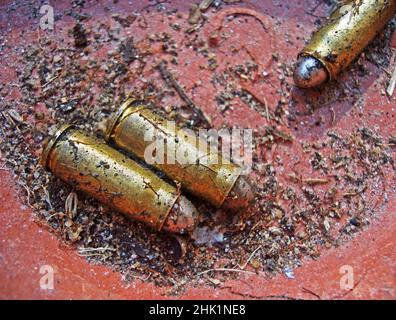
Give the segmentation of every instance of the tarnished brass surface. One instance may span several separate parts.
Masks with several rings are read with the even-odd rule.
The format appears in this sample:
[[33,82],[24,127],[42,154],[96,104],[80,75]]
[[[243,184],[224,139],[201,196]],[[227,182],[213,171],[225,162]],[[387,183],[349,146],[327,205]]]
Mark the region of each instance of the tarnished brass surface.
[[357,57],[368,44],[381,30],[390,19],[395,15],[396,9],[396,0],[355,0],[347,2],[338,9],[331,15],[327,24],[325,25],[314,34],[309,44],[300,52],[300,57],[305,56],[312,56],[319,60],[327,69],[330,79],[333,79]]
[[140,102],[130,97],[121,107],[111,119],[108,126],[105,139],[119,147],[134,154],[143,159],[145,158],[145,152],[152,141],[145,141],[145,133],[157,131],[159,137],[165,137],[167,146],[173,146],[177,154],[196,154],[197,162],[188,164],[182,164],[177,161],[170,163],[165,155],[163,163],[153,163],[152,165],[162,171],[171,178],[181,183],[182,187],[193,194],[206,200],[218,207],[222,205],[241,173],[242,169],[238,166],[223,160],[217,151],[213,152],[204,147],[190,132],[179,128],[172,129],[168,121],[151,111],[147,106]]
[[180,192],[174,187],[162,180],[149,170],[142,167],[134,161],[130,159],[101,141],[75,129],[71,126],[63,126],[52,138],[43,152],[41,161],[44,167],[63,180],[76,188],[86,192],[100,201],[117,210],[152,226],[157,230],[161,229],[173,206],[180,196]]

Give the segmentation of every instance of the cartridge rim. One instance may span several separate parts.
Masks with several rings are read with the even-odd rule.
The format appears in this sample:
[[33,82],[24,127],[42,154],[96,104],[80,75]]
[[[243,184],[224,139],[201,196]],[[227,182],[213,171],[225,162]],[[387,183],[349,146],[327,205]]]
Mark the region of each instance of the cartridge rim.
[[47,170],[48,170],[48,162],[49,156],[52,150],[63,133],[64,133],[68,130],[75,127],[75,126],[71,124],[67,124],[61,126],[50,139],[42,152],[40,162],[43,167]]
[[120,119],[126,110],[130,107],[133,102],[137,101],[137,99],[133,98],[128,98],[127,100],[123,102],[119,109],[114,113],[108,121],[108,123],[105,134],[105,138],[104,136],[106,142],[111,142],[112,138],[112,135],[115,129],[118,124]]

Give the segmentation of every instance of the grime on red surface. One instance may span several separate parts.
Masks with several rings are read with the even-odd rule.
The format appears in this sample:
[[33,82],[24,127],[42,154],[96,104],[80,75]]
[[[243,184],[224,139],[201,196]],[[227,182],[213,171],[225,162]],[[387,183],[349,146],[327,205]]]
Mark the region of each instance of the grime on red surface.
[[[1,117],[0,224],[1,231],[0,258],[0,290],[2,298],[228,298],[241,299],[396,298],[395,250],[396,238],[395,157],[396,135],[395,117],[396,97],[385,94],[395,63],[394,20],[338,80],[314,90],[300,90],[293,85],[292,73],[297,54],[311,34],[331,11],[336,1],[307,1],[216,1],[207,9],[201,10],[187,1],[53,1],[55,18],[54,30],[41,30],[40,25],[40,3],[5,1],[0,10]],[[233,217],[194,200],[204,214],[199,229],[216,235],[215,243],[199,243],[188,237],[176,237],[156,232],[105,207],[45,172],[38,162],[44,140],[62,124],[70,123],[101,137],[108,117],[131,92],[155,106],[160,112],[188,128],[250,128],[254,130],[254,164],[250,179],[256,190],[256,203],[242,214]],[[55,269],[54,289],[45,290],[39,286],[43,265]],[[193,103],[186,103],[166,80],[158,65],[163,65]],[[343,271],[350,267],[353,271],[353,287],[341,286]],[[66,204],[70,195],[79,197],[77,211],[71,212]]]

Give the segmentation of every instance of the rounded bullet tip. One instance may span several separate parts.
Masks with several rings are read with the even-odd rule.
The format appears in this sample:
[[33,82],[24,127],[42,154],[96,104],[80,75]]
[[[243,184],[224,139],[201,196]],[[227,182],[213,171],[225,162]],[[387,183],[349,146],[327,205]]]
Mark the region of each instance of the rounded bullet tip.
[[313,57],[308,56],[304,56],[299,58],[294,74],[294,81],[297,86],[303,88],[310,88],[315,87],[327,81],[328,77],[328,73],[323,65],[320,61]]
[[194,205],[184,196],[180,196],[175,203],[172,208],[163,226],[164,230],[169,232],[182,234],[190,232],[194,229],[197,223],[198,223],[199,213]]
[[234,185],[222,206],[225,209],[237,213],[241,210],[247,207],[254,200],[254,196],[251,185],[249,183],[244,177],[240,176],[237,180]]

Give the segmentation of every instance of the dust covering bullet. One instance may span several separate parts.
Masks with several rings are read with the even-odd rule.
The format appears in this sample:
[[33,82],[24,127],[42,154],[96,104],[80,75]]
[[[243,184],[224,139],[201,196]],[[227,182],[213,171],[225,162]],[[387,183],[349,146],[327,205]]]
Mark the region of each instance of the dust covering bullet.
[[[172,127],[166,119],[155,113],[142,102],[129,97],[109,121],[105,138],[110,143],[114,144],[118,147],[134,154],[140,158],[145,160],[145,153],[152,142],[147,139],[146,134],[155,131],[166,141],[166,145],[164,161],[152,163],[152,165],[163,172],[173,180],[180,182],[182,188],[194,195],[208,201],[215,206],[234,211],[238,211],[248,206],[253,198],[251,186],[242,175],[242,168],[235,164],[224,160],[218,152],[207,149],[205,143],[201,144],[191,132],[177,127]],[[168,161],[169,152],[181,155],[194,155],[194,160],[189,163],[181,163],[177,161]]]
[[40,161],[44,167],[62,180],[87,193],[106,205],[119,211],[132,218],[143,222],[158,230],[163,230],[175,233],[182,233],[190,231],[195,227],[198,217],[198,212],[192,203],[180,194],[180,190],[164,181],[152,172],[100,140],[90,136],[76,129],[72,126],[68,125],[62,127],[52,138],[45,147]]
[[307,46],[301,51],[294,74],[294,81],[297,86],[304,88],[315,87],[325,82],[336,78],[342,70],[346,68],[364,49],[379,33],[395,14],[396,10],[396,0],[353,0],[351,1],[344,1],[342,5],[335,11],[331,15],[327,23],[315,33]]

